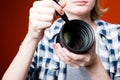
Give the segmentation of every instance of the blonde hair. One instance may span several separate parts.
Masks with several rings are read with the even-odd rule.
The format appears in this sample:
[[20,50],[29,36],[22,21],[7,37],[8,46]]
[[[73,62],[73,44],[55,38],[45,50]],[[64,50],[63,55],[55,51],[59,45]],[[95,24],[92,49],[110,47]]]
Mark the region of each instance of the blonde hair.
[[91,12],[91,18],[93,21],[100,18],[103,14],[103,13],[107,11],[109,9],[105,8],[105,9],[101,7],[100,2],[99,0],[96,0],[95,6],[93,8]]

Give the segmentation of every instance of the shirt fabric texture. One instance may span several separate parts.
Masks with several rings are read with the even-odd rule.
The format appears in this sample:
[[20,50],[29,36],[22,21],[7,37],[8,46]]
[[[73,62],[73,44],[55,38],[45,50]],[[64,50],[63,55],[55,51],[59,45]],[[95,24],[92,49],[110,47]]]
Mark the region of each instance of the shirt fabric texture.
[[[32,62],[30,66],[26,80],[35,80],[35,76],[37,80],[67,80],[68,73],[66,72],[70,72],[67,69],[67,64],[66,64],[59,59],[53,49],[53,45],[56,41],[56,37],[60,30],[63,24],[63,20],[60,18],[56,20],[51,27],[45,30],[45,33],[43,39],[39,42],[35,52],[34,56],[32,60]],[[96,52],[98,55],[100,59],[103,64],[103,65],[110,76],[112,80],[120,80],[120,25],[116,24],[112,24],[104,21],[102,20],[95,20],[96,26],[97,26],[97,30],[95,31],[96,43]],[[88,79],[83,79],[86,80]],[[75,80],[77,80],[76,78]]]

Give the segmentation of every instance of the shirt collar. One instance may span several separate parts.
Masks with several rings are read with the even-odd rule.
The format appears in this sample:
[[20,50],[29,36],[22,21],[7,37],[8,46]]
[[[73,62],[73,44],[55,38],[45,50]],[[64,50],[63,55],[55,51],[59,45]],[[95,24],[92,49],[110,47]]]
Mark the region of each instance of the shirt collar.
[[58,18],[53,24],[51,27],[45,30],[45,36],[50,39],[51,39],[56,36],[59,32],[63,24],[62,25],[63,21],[61,18]]
[[[58,18],[53,24],[51,27],[45,30],[45,36],[50,39],[51,39],[56,36],[59,32],[62,26],[64,21],[60,18]],[[108,26],[108,23],[102,20],[95,20],[95,23],[97,27],[97,33],[105,37],[106,37],[108,33],[108,29],[105,28],[109,28],[105,26]]]

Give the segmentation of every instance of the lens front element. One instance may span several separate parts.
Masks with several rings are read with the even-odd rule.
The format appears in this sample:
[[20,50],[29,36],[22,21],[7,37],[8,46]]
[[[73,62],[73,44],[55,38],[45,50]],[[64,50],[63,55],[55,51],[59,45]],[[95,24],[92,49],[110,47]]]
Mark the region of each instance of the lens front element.
[[70,21],[65,23],[62,27],[62,28],[57,37],[57,42],[58,42],[63,46],[67,48],[69,50],[77,54],[81,53],[85,53],[87,51],[92,47],[94,40],[94,32],[91,26],[83,21],[79,20],[72,20]]

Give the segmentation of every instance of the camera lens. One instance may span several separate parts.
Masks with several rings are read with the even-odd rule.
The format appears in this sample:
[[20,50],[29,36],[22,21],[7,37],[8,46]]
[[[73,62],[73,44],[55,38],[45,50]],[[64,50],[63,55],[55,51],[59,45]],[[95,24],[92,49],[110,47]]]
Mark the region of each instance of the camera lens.
[[77,54],[82,53],[80,54],[87,52],[92,46],[94,42],[94,32],[91,26],[85,22],[80,20],[72,20],[67,22],[62,26],[62,27],[57,37],[56,42],[58,42],[64,47],[65,47],[69,50]]

